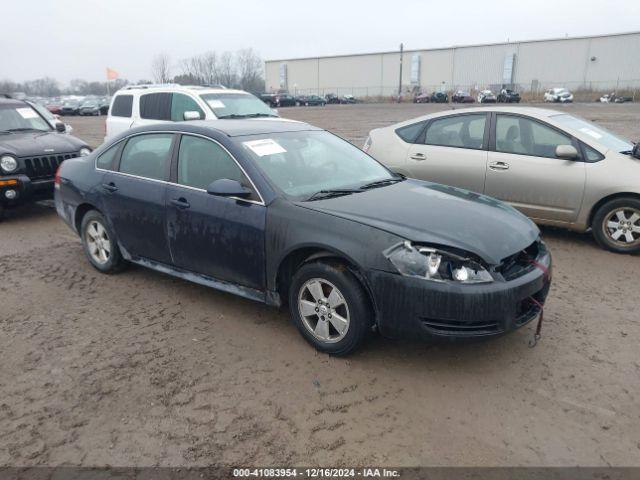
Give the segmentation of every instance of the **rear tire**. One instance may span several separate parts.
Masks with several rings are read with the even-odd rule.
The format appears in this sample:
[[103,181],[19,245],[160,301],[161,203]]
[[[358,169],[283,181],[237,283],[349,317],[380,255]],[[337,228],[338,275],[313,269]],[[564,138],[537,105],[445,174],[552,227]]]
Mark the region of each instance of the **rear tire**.
[[103,273],[110,274],[119,271],[125,266],[125,262],[118,247],[114,234],[111,230],[103,215],[96,210],[89,210],[82,219],[80,232],[85,254],[92,265],[98,270]]
[[640,251],[640,200],[634,198],[624,197],[612,200],[607,202],[598,209],[593,218],[592,225],[593,234],[597,242],[602,248],[618,253],[635,253]]
[[315,262],[303,265],[294,275],[289,290],[289,306],[294,323],[304,338],[319,351],[337,356],[348,355],[359,348],[370,333],[373,320],[369,298],[360,281],[343,266],[319,262]]

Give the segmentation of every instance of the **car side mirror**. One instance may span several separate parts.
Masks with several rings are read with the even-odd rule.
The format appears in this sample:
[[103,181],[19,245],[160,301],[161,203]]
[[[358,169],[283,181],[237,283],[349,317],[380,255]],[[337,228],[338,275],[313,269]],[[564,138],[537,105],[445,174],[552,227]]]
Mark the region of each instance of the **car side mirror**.
[[55,130],[60,133],[65,133],[66,131],[66,126],[64,123],[60,122],[56,122],[55,125]]
[[207,193],[218,196],[229,197],[247,198],[252,194],[251,190],[245,187],[239,181],[224,178],[226,179],[219,179],[213,182],[208,186]]
[[183,114],[183,118],[185,121],[196,120],[200,120],[201,116],[199,112],[197,111],[185,111]]
[[570,145],[558,145],[555,150],[555,154],[557,158],[568,160],[575,160],[579,158],[579,155],[577,150],[574,146]]

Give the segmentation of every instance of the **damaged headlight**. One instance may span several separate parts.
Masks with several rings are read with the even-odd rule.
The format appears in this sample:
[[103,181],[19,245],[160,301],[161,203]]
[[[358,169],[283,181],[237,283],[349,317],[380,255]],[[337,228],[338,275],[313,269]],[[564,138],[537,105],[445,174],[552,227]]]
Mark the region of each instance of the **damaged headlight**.
[[402,275],[436,281],[447,281],[466,284],[488,283],[493,281],[491,274],[481,265],[472,259],[459,256],[455,254],[428,247],[417,247],[407,240],[406,242],[396,245],[385,251],[384,254]]

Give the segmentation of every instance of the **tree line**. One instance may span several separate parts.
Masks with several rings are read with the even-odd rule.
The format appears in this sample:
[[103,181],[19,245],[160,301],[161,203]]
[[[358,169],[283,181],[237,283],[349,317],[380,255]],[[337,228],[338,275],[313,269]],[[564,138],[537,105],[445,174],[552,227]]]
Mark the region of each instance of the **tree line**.
[[151,80],[141,80],[137,82],[131,82],[126,79],[117,79],[108,83],[104,81],[89,81],[82,79],[73,79],[67,85],[63,85],[55,79],[48,76],[22,82],[15,82],[8,79],[0,80],[0,93],[9,93],[22,92],[29,96],[54,97],[62,95],[105,95],[109,92],[113,92],[125,86],[134,84],[167,83],[177,83],[185,85],[223,85],[229,88],[237,88],[254,93],[264,92],[263,62],[259,55],[251,48],[230,52],[219,53],[210,51],[181,60],[176,64],[172,64],[170,57],[166,54],[158,54],[151,60]]

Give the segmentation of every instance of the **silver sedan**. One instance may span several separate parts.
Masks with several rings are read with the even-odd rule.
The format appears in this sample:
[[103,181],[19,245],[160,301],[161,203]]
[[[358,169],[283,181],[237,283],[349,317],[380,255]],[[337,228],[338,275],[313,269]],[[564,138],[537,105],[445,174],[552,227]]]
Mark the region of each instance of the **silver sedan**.
[[506,201],[538,223],[562,227],[581,232],[591,229],[598,243],[604,248],[621,253],[640,252],[640,147],[584,119],[549,109],[522,107],[492,107],[451,110],[428,115],[383,128],[372,130],[364,146],[365,151],[396,172],[421,179],[454,186],[481,193]]

